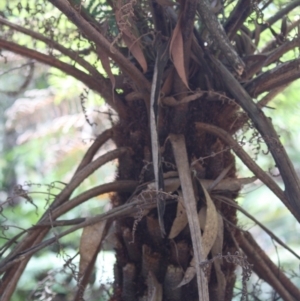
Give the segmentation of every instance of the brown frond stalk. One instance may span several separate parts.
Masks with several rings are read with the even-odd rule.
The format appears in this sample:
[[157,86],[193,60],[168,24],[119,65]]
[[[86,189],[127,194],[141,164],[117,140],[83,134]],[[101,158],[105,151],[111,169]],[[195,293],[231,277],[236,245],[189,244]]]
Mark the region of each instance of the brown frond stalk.
[[82,169],[91,162],[93,158],[101,146],[111,138],[112,138],[113,133],[113,129],[109,129],[107,130],[106,130],[99,135],[97,137],[93,143],[85,154],[83,158],[75,172],[73,177]]
[[208,1],[198,1],[198,5],[197,9],[207,29],[210,33],[213,38],[215,43],[217,43],[219,48],[224,56],[225,56],[229,63],[236,72],[241,75],[243,72],[245,67],[244,63],[234,49],[229,40],[223,28],[214,14],[211,13]]
[[283,85],[288,84],[297,79],[300,78],[300,69],[299,67],[300,63],[300,59],[296,59],[281,64],[274,68],[261,74],[255,78],[245,85],[245,88],[251,97],[256,97],[262,93]]
[[[265,141],[274,159],[282,177],[285,187],[285,198],[289,201],[284,204],[288,204],[289,209],[293,208],[292,212],[299,222],[300,220],[300,182],[293,165],[286,152],[284,147],[280,141],[272,123],[270,118],[267,118],[263,112],[258,107],[247,92],[221,62],[212,57],[211,58],[212,62],[213,62],[222,76],[222,79],[228,90],[235,99],[237,103],[241,106],[248,115],[259,132]],[[261,85],[266,79],[273,83],[274,87],[280,85],[287,83],[287,78],[290,80],[300,77],[300,70],[298,67],[300,59],[299,59],[286,63],[285,63],[270,71],[265,73],[254,80],[250,83],[256,82],[256,85]],[[286,80],[279,83],[277,79],[281,78]],[[269,84],[268,88],[270,89],[273,87]]]
[[[62,236],[55,237],[42,243],[41,242],[52,226],[49,220],[49,214],[35,226],[28,230],[28,234],[24,238],[17,246],[17,248],[6,258],[0,263],[0,271],[1,273],[5,272],[0,284],[0,290],[1,300],[8,301],[13,293],[18,282],[31,256],[41,249],[56,242],[58,238],[68,234],[83,227],[97,222],[104,218],[105,219],[114,218],[117,216],[122,216],[134,213],[139,211],[141,206],[134,203],[122,207],[118,207],[113,210],[106,213],[95,219],[86,221],[86,219],[65,232],[61,233]],[[65,207],[62,206],[55,210],[51,216],[52,220],[54,220],[61,215],[69,210],[93,197],[110,192],[122,192],[133,191],[137,184],[135,181],[118,181],[116,182],[104,184],[87,191],[65,204]],[[152,202],[150,206],[156,206]],[[44,229],[40,230],[42,226]]]
[[60,70],[82,82],[88,87],[93,90],[97,91],[101,95],[107,100],[108,104],[118,111],[115,105],[112,100],[112,90],[108,87],[110,83],[106,82],[106,88],[102,86],[103,81],[98,81],[97,77],[92,76],[87,74],[71,65],[70,65],[59,60],[54,57],[44,54],[32,49],[30,49],[24,46],[21,46],[13,42],[5,41],[7,40],[0,39],[0,47],[7,50],[29,58],[36,60],[40,62],[56,68]]
[[285,275],[270,259],[253,238],[249,232],[237,232],[236,233],[239,244],[242,249],[247,256],[249,260],[253,265],[253,269],[256,274],[262,279],[269,283],[278,293],[284,301],[291,301],[300,300],[300,291]]
[[229,17],[224,26],[225,32],[227,33],[229,40],[232,40],[235,35],[237,32],[241,27],[249,15],[251,14],[252,10],[252,1],[250,0],[239,0],[238,4],[236,5],[234,10],[231,13]]
[[126,58],[116,49],[111,47],[111,43],[89,23],[80,15],[80,13],[73,8],[68,1],[64,0],[50,0],[50,2],[67,16],[91,41],[95,42],[97,46],[116,62],[119,66],[137,85],[141,90],[142,93],[149,95],[151,87],[149,82],[139,70]]
[[[255,63],[251,65],[249,69],[247,69],[247,78],[251,78],[254,74],[258,73],[262,68],[268,66],[273,63],[280,59],[282,55],[298,46],[300,43],[300,38],[296,38],[291,41],[286,42],[282,45],[271,52],[271,53],[267,54],[266,58],[264,61]],[[265,90],[270,90],[270,87]],[[249,91],[250,95],[252,95]]]
[[273,179],[262,170],[251,158],[242,148],[238,143],[238,142],[233,139],[231,135],[222,129],[215,126],[203,123],[197,122],[196,126],[199,130],[203,130],[215,135],[224,141],[228,145],[229,145],[236,154],[243,162],[254,174],[258,178],[265,184],[269,187],[272,192],[288,207],[291,212],[294,212],[286,199],[283,192]]

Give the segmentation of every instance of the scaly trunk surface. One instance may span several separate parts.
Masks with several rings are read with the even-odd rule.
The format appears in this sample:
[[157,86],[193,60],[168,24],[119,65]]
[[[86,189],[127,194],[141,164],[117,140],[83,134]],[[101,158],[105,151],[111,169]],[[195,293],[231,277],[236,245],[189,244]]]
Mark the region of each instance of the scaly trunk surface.
[[[141,212],[141,217],[126,218],[115,222],[115,246],[117,262],[114,269],[115,273],[114,294],[112,300],[124,301],[147,300],[156,288],[153,283],[157,281],[162,286],[162,300],[166,301],[189,300],[194,301],[198,300],[198,293],[196,277],[186,285],[177,287],[182,280],[185,272],[189,266],[193,253],[192,244],[188,224],[173,240],[168,237],[176,215],[177,203],[167,203],[163,219],[167,235],[162,235],[159,224],[157,209],[153,209],[149,213]],[[214,136],[196,128],[196,122],[203,122],[217,126],[231,133],[235,132],[246,119],[237,111],[238,107],[224,97],[220,97],[216,94],[204,93],[205,94],[189,104],[178,131],[185,136],[187,150],[193,178],[197,183],[197,179],[215,180],[227,166],[231,166],[225,178],[236,178],[235,160],[230,151],[224,143]],[[125,146],[130,147],[130,152],[119,159],[118,180],[137,180],[142,184],[154,180],[152,161],[150,131],[147,110],[143,100],[136,99],[127,103],[127,114],[125,119],[120,119],[115,132],[115,141],[118,147]],[[177,170],[171,145],[167,136],[174,131],[174,124],[180,124],[176,118],[177,108],[160,105],[159,109],[160,119],[158,129],[162,160],[162,168],[165,176]],[[208,273],[210,300],[231,300],[235,281],[234,265],[223,260],[221,268],[226,280],[226,287],[222,297],[218,291],[218,282],[216,272],[213,265]],[[236,225],[237,221],[235,208],[220,201],[212,196],[217,210],[229,225]],[[235,231],[233,227],[225,227],[222,254],[235,253],[237,250],[232,238]],[[118,206],[136,198],[143,198],[143,192],[137,191],[134,196],[129,194],[119,194],[114,196],[112,200],[114,206]],[[196,184],[195,189],[198,211],[205,205],[205,199],[201,188]],[[205,78],[209,78],[209,74],[200,71],[191,79],[191,84],[200,82],[205,83]],[[220,91],[218,78],[211,76],[208,84],[216,91]],[[238,192],[223,192],[223,196],[234,200]],[[169,95],[174,94],[176,82],[173,82]],[[201,90],[206,91],[210,89],[206,84],[202,84]],[[172,194],[178,195],[180,189]],[[209,254],[209,260],[213,255]],[[220,192],[215,195],[220,196]]]

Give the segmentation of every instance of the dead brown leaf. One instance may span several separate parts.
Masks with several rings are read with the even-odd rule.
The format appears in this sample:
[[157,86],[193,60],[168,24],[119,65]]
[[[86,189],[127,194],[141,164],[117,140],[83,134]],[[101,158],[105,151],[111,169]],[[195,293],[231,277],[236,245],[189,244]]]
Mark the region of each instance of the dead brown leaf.
[[204,91],[198,91],[194,93],[185,97],[179,101],[178,101],[173,97],[171,96],[163,98],[161,102],[162,102],[162,104],[170,106],[176,106],[180,105],[184,103],[188,103],[197,99],[202,96],[206,92]]
[[204,193],[206,199],[206,203],[205,218],[203,216],[203,212],[202,208],[199,213],[199,219],[200,225],[203,224],[203,219],[205,219],[205,223],[203,235],[202,240],[203,244],[202,246],[204,257],[206,258],[216,240],[218,232],[218,215],[214,204],[211,198],[204,185],[202,185],[201,181],[199,181]]
[[122,37],[126,45],[131,53],[138,62],[142,68],[144,74],[147,70],[147,63],[139,42],[138,43],[137,38],[133,39],[124,32],[123,33]]
[[79,251],[80,255],[79,274],[81,276],[83,275],[90,262],[91,261],[98,250],[100,244],[103,239],[103,236],[107,220],[103,220],[103,221],[97,223],[86,227],[83,230],[81,237]]
[[185,228],[188,222],[186,211],[184,206],[184,202],[182,197],[182,193],[180,191],[179,193],[176,216],[172,225],[170,233],[168,237],[169,239],[173,239],[174,238]]
[[143,97],[142,93],[141,93],[137,91],[134,91],[129,93],[125,96],[125,100],[130,102],[133,101],[143,99]]
[[161,93],[164,95],[169,95],[171,91],[173,82],[174,74],[174,66],[172,66],[172,67],[168,69],[167,74],[161,89]]
[[[223,244],[223,232],[220,228],[218,222],[219,218],[214,204],[209,194],[206,189],[201,183],[201,181],[199,181],[201,185],[205,195],[207,205],[202,208],[198,214],[199,221],[201,229],[204,231],[202,237],[202,247],[204,258],[206,258],[214,245],[216,243],[215,250],[219,250],[219,242],[216,242],[216,240],[219,236],[222,242],[221,245]],[[178,286],[182,286],[190,282],[196,275],[196,271],[195,267],[196,263],[195,257],[194,255],[188,268],[185,272],[184,276],[182,280]]]
[[135,2],[130,2],[125,4],[121,1],[116,1],[115,14],[116,20],[123,39],[127,47],[134,57],[138,62],[142,68],[144,73],[147,71],[147,63],[139,42],[138,37],[136,33],[138,31],[135,24],[133,18],[134,14],[133,3]]
[[189,89],[184,62],[184,54],[183,41],[181,29],[180,24],[180,17],[173,31],[170,44],[170,56],[176,69],[178,74],[182,81],[188,89]]
[[114,90],[115,89],[116,81],[114,76],[111,70],[109,59],[108,55],[97,46],[97,53],[102,65],[110,80],[112,85],[112,89]]

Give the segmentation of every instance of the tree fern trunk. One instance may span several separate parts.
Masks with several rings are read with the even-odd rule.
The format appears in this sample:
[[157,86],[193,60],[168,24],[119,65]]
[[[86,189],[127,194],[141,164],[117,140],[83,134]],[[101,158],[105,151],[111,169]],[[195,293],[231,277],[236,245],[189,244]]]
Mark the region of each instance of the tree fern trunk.
[[[167,234],[163,237],[159,226],[157,210],[153,209],[149,212],[141,212],[140,216],[120,220],[115,222],[115,247],[117,261],[115,267],[114,297],[110,300],[164,300],[173,301],[185,299],[190,300],[198,300],[198,291],[196,277],[186,285],[177,287],[182,280],[193,256],[193,249],[188,224],[173,240],[168,237],[176,215],[177,202],[167,203],[164,222]],[[185,136],[187,149],[192,173],[195,183],[200,179],[215,180],[227,166],[231,166],[225,178],[235,178],[235,160],[228,147],[217,138],[203,131],[196,129],[195,122],[203,122],[216,125],[232,133],[245,122],[245,118],[237,112],[237,106],[231,104],[230,100],[206,93],[188,105],[185,118],[187,122],[180,130]],[[127,103],[126,119],[120,119],[119,123],[116,128],[114,139],[118,147],[125,146],[130,147],[130,152],[119,159],[118,180],[137,180],[142,184],[154,180],[151,152],[150,133],[147,117],[147,109],[142,100],[135,100]],[[164,174],[177,170],[170,142],[167,136],[175,130],[172,126],[174,122],[175,109],[167,106],[160,106],[161,119],[159,126],[159,140],[162,152],[162,165]],[[225,289],[220,295],[220,285],[213,263],[207,274],[209,285],[210,300],[231,300],[235,281],[234,264],[222,260],[221,270],[226,280]],[[237,221],[235,208],[220,201],[222,196],[234,200],[238,192],[223,191],[211,194],[217,210],[229,225],[236,225]],[[233,241],[234,233],[234,227],[225,227],[223,234],[224,242],[222,249],[222,254],[235,253],[237,249]],[[118,206],[133,199],[143,197],[143,192],[137,191],[134,195],[126,194],[115,195],[112,200],[114,206]],[[205,205],[205,199],[200,187],[196,184],[195,191],[198,211]],[[173,193],[174,197],[180,193],[180,187]],[[149,298],[157,292],[157,299]],[[148,187],[144,184],[144,194]],[[208,259],[213,258],[210,252]]]

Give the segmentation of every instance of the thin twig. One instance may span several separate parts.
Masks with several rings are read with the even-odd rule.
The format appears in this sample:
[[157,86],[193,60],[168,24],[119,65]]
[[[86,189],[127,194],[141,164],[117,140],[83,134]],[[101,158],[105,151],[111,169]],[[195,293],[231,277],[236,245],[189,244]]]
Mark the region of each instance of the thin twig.
[[[9,73],[16,70],[22,69],[24,67],[32,65],[33,63],[31,60],[30,62],[22,64],[22,65],[12,68],[11,68],[8,70],[1,73],[0,72],[0,77]],[[0,24],[1,22],[1,16],[0,18]]]
[[[260,52],[263,53],[268,53],[270,51],[274,50],[278,45],[278,40],[275,38],[274,38],[264,45]],[[297,28],[300,23],[300,18],[293,22],[289,25],[287,27],[286,35],[288,35],[293,29]]]
[[73,219],[67,220],[62,220],[52,221],[48,223],[45,223],[34,226],[30,229],[35,229],[43,227],[50,227],[48,226],[54,227],[58,227],[74,225],[81,223],[85,221],[85,218],[77,218]]

